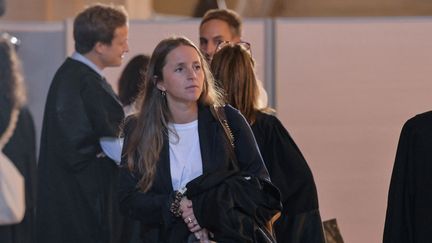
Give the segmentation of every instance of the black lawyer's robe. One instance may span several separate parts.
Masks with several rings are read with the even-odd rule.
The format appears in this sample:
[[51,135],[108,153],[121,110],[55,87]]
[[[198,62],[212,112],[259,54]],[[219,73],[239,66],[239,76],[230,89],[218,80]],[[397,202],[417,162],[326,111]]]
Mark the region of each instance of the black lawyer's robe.
[[[28,109],[24,106],[20,111],[16,127],[12,137],[3,149],[4,154],[11,160],[21,173],[25,179],[25,200],[26,210],[23,220],[18,224],[4,226],[0,226],[0,243],[31,243],[35,242],[35,218],[36,196],[36,142],[34,125],[32,116]],[[0,119],[0,133],[2,135],[9,123],[11,110],[6,108],[1,102],[1,106]]]
[[432,110],[418,115],[408,120],[403,127],[401,132],[395,160],[391,180],[389,191],[386,217],[383,240],[384,243],[428,243],[432,242],[432,138]]
[[276,238],[278,242],[289,243],[325,243],[321,219],[319,211],[317,190],[312,173],[306,161],[301,152],[288,132],[279,120],[275,116],[258,111],[255,123],[251,126],[262,156],[270,175],[271,180],[275,186],[279,188],[281,195],[283,207],[281,217],[275,222],[274,227]]
[[38,166],[37,232],[38,243],[107,243],[114,242],[118,212],[117,203],[115,199],[118,171],[116,164],[110,158],[97,156],[102,151],[99,142],[100,137],[117,137],[120,125],[124,116],[122,108],[110,85],[97,73],[89,67],[81,62],[68,58],[57,71],[51,84],[46,103],[41,140],[40,156]]
[[[148,192],[144,193],[140,192],[136,188],[140,175],[130,173],[126,167],[121,168],[119,184],[119,194],[122,211],[128,216],[136,219],[140,221],[142,225],[142,231],[141,233],[144,243],[162,243],[171,242],[180,243],[184,241],[189,232],[185,224],[181,218],[175,218],[169,210],[169,197],[173,191],[170,170],[169,145],[167,136],[166,136],[157,166],[155,178],[152,186]],[[200,106],[198,113],[198,129],[203,167],[203,173],[210,173],[222,168],[228,168],[230,164],[229,159],[229,151],[225,146],[226,142],[225,133],[223,129],[211,113],[209,107]],[[235,151],[241,170],[263,178],[268,178],[268,174],[263,162],[251,130],[245,119],[239,111],[227,105],[225,108],[225,112],[235,139]],[[128,134],[135,125],[137,119],[128,119],[125,129],[125,148],[128,142]],[[122,164],[126,163],[127,157],[122,157]]]

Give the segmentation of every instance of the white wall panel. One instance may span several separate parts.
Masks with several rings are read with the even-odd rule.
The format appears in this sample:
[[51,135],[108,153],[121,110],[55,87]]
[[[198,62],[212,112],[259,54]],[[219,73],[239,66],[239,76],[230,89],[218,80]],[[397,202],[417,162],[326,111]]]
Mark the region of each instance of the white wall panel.
[[432,18],[371,18],[355,19],[345,18],[327,19],[323,18],[301,19],[277,19],[276,24],[276,102],[279,116],[291,133],[303,152],[313,171],[319,192],[319,198],[323,219],[337,218],[345,241],[350,243],[381,242],[386,208],[388,188],[400,131],[404,122],[414,115],[431,109],[432,75]]

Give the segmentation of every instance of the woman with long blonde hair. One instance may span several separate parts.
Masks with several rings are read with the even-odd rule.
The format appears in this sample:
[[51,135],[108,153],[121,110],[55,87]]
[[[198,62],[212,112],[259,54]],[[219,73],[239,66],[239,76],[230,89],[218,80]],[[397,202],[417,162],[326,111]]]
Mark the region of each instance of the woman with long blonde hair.
[[[207,242],[211,235],[205,228],[201,227],[199,219],[194,211],[195,207],[190,199],[185,196],[184,191],[187,183],[203,174],[207,174],[230,166],[230,156],[226,146],[225,132],[211,111],[211,107],[222,107],[221,94],[215,89],[212,76],[204,59],[198,48],[189,40],[183,37],[173,37],[162,40],[156,47],[151,57],[144,88],[140,97],[138,113],[127,120],[124,129],[125,139],[120,176],[120,202],[122,210],[125,214],[141,221],[143,241],[159,243],[172,242],[186,242],[191,235],[203,242]],[[264,178],[269,178],[249,126],[239,111],[229,106],[224,106],[224,110],[229,121],[235,141],[235,152],[240,170]]]

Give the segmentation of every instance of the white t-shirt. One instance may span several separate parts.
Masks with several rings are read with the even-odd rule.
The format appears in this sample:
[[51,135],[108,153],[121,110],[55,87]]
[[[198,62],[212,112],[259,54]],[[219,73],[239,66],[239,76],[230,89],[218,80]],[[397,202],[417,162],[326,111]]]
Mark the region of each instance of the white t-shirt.
[[199,139],[198,128],[198,119],[192,122],[184,124],[178,124],[170,123],[169,126],[177,133],[169,132],[169,143],[170,169],[173,189],[178,190],[184,187],[190,181],[203,173],[202,162]]

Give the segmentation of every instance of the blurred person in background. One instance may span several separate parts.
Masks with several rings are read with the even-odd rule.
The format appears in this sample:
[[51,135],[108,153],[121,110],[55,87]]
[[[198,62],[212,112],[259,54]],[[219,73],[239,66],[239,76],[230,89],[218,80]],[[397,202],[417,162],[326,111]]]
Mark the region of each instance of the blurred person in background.
[[[6,143],[2,151],[14,164],[24,178],[25,192],[25,210],[24,217],[20,223],[9,225],[0,226],[0,243],[30,243],[35,242],[35,217],[36,195],[36,145],[35,130],[32,116],[25,104],[26,104],[26,91],[19,59],[15,51],[16,38],[5,33],[0,35],[0,135],[3,139],[6,130],[12,120],[15,126],[10,138]],[[13,202],[17,205],[21,202]]]
[[[236,43],[241,41],[243,28],[242,18],[234,11],[229,9],[213,9],[206,12],[201,21],[199,29],[199,45],[208,62],[210,63],[219,43],[226,41]],[[259,89],[257,106],[260,108],[265,108],[268,104],[268,98],[267,93],[264,88],[262,82],[258,79],[257,84]]]
[[[123,109],[126,117],[136,112],[136,100],[139,94],[144,87],[144,81],[146,76],[147,68],[150,59],[149,55],[139,54],[133,57],[132,57],[123,70],[121,74],[118,82],[118,86],[119,98],[123,106]],[[124,217],[123,222],[121,228],[121,243],[137,243],[142,242],[139,235],[140,229],[140,225],[139,221],[132,219],[128,217]]]
[[410,118],[404,125],[401,131],[395,159],[389,189],[384,231],[383,239],[383,243],[415,243],[432,242],[432,236],[430,232],[432,224],[432,196],[431,192],[432,178],[431,174],[432,170],[432,111],[428,111]]
[[259,90],[254,67],[254,61],[251,55],[251,48],[249,43],[245,42],[234,43],[226,41],[220,43],[217,47],[211,63],[211,70],[218,86],[224,90],[227,103],[240,110],[247,120],[251,127],[272,182],[280,189],[283,207],[281,217],[275,222],[274,227],[277,242],[290,243],[325,243],[324,236],[318,204],[317,190],[311,170],[301,152],[288,132],[276,116],[272,115],[272,109],[268,108],[260,109],[258,105],[258,98]]
[[143,87],[148,65],[150,58],[148,55],[140,54],[133,57],[127,64],[123,70],[120,76],[118,83],[118,88],[119,98],[123,106],[124,111],[126,116],[136,112],[135,101],[140,91]]
[[119,138],[120,125],[124,118],[122,106],[112,88],[103,76],[102,69],[109,67],[120,66],[124,56],[128,51],[128,20],[126,11],[120,6],[97,4],[89,7],[78,14],[74,21],[73,35],[75,42],[75,52],[67,58],[57,71],[50,86],[46,102],[42,132],[40,154],[38,166],[37,238],[39,243],[110,243],[117,242],[121,221],[116,194],[117,186],[118,169],[121,153],[121,143]]

